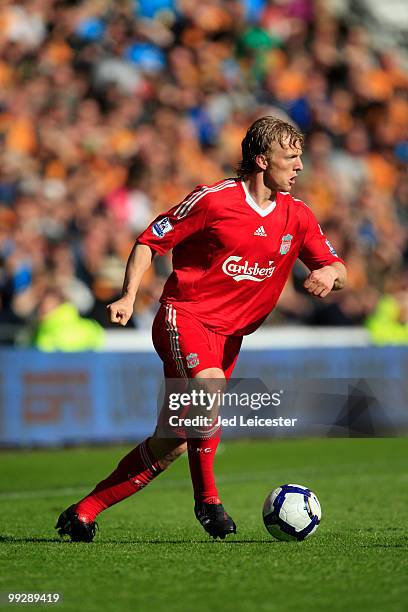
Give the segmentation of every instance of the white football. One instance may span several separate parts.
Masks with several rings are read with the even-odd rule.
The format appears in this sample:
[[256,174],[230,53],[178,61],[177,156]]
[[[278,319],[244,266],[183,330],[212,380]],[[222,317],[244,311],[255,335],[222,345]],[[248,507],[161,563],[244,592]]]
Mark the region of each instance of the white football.
[[318,528],[321,518],[321,507],[318,499],[314,493],[309,489],[303,486],[295,484],[285,484],[273,490],[266,498],[263,508],[263,518],[265,526],[269,533],[277,539],[287,541],[301,541],[313,534]]

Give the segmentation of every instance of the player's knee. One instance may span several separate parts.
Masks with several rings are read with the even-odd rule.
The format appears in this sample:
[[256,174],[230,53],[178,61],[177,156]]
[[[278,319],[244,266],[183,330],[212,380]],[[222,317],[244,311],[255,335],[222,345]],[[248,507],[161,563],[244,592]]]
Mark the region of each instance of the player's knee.
[[196,376],[195,375],[194,380],[219,379],[225,379],[224,371],[220,368],[214,367],[210,367],[212,368],[207,368],[198,372]]
[[212,394],[224,391],[226,386],[226,381],[225,376],[223,372],[220,368],[208,368],[198,373],[197,376],[192,379],[191,383],[191,387],[199,391],[202,390],[208,394]]

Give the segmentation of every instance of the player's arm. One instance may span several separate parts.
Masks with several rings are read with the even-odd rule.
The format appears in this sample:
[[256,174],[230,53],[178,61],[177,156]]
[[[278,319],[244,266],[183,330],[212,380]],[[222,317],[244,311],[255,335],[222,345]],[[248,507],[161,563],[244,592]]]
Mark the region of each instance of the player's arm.
[[208,203],[203,189],[198,185],[182,202],[166,212],[158,216],[137,238],[127,263],[121,298],[108,306],[110,321],[125,326],[132,316],[134,303],[139,286],[144,274],[151,264],[154,254],[162,255],[203,228],[207,215]]
[[126,269],[121,298],[111,304],[107,307],[109,314],[110,321],[125,326],[131,317],[133,313],[134,304],[137,292],[144,274],[150,266],[152,261],[153,255],[152,251],[149,246],[136,243],[131,252],[127,262]]
[[331,291],[341,289],[346,285],[347,274],[345,265],[343,260],[339,257],[320,227],[311,210],[305,204],[302,212],[306,215],[305,224],[305,238],[299,256],[309,269],[310,273],[304,284],[304,288],[312,295],[322,298],[326,297]]

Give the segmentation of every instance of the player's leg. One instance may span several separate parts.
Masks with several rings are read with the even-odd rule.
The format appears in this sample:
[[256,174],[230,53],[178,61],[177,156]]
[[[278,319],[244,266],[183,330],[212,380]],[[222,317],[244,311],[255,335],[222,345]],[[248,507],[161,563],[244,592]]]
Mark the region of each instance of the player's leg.
[[[206,530],[214,537],[224,537],[229,533],[236,533],[236,528],[235,524],[225,511],[219,499],[215,481],[213,466],[216,452],[221,436],[221,427],[216,427],[210,432],[203,432],[202,436],[188,437],[188,448],[189,462],[194,491],[196,516]],[[242,337],[225,337],[209,333],[209,345],[215,361],[219,361],[221,367],[197,370],[193,373],[195,382],[208,392],[213,393],[218,389],[224,390],[234,368],[241,347]]]
[[152,437],[146,439],[122,458],[114,471],[105,479],[98,483],[91,493],[77,503],[76,508],[77,514],[87,521],[94,521],[97,515],[106,509],[132,495],[146,486],[166,468],[179,456],[185,451],[185,444],[183,440],[173,439],[156,440]]
[[[219,537],[224,539],[227,534],[236,533],[236,526],[233,520],[225,511],[218,496],[213,467],[215,456],[220,439],[221,429],[217,422],[219,413],[218,406],[214,406],[211,411],[207,411],[207,407],[202,406],[207,416],[209,424],[207,427],[190,429],[188,440],[188,452],[190,471],[194,490],[195,508],[195,515],[206,531],[214,538]],[[195,388],[211,394],[217,394],[218,390],[223,391],[225,387],[225,379],[224,372],[219,368],[207,368],[197,373],[194,378]]]
[[[92,541],[95,530],[95,519],[103,511],[115,504],[125,499],[144,488],[186,450],[186,440],[174,436],[163,438],[158,436],[158,426],[152,437],[146,439],[122,458],[113,472],[97,484],[93,490],[77,503],[72,505],[60,515],[56,527],[61,535],[70,535],[72,540]],[[158,423],[167,410],[167,389]]]
[[95,534],[95,518],[104,510],[136,493],[146,486],[163,471],[186,450],[186,444],[184,440],[176,439],[156,439],[152,437],[145,440],[121,459],[115,470],[106,478],[97,484],[91,492],[77,503],[72,505],[60,515],[56,527],[60,535],[69,535],[73,541],[92,541]]
[[[123,457],[113,472],[97,484],[90,493],[64,511],[59,517],[56,527],[60,535],[69,535],[73,541],[91,541],[95,533],[95,520],[99,513],[113,505],[127,498],[145,487],[186,450],[186,443],[184,439],[174,436],[168,437],[160,437],[157,428],[152,437],[148,438]],[[153,328],[154,336],[161,338],[166,336],[163,318],[159,312]],[[165,376],[178,376],[178,370],[170,363],[165,366]],[[167,409],[166,403],[167,389],[163,409]]]
[[[195,502],[217,503],[218,495],[214,477],[213,466],[215,455],[221,437],[221,428],[214,423],[214,427],[201,431],[195,431],[193,436],[188,436],[188,449],[190,469],[193,483]],[[230,377],[234,368],[243,338],[235,337],[228,338],[211,333],[209,337],[209,347],[212,357],[205,357],[204,362],[219,362],[221,367],[212,367],[201,369],[197,366],[192,370],[193,382],[206,392],[214,395],[218,391],[225,391],[227,381]],[[218,417],[218,410],[213,416]]]
[[[206,417],[208,426],[189,428],[188,435],[188,455],[194,493],[195,503],[220,503],[216,486],[213,467],[216,451],[221,437],[221,428],[218,424],[218,406],[216,402],[210,411],[207,406],[203,405],[196,412]],[[192,383],[194,389],[198,392],[202,391],[206,394],[216,395],[218,391],[224,391],[225,381],[224,372],[219,368],[212,367],[201,370],[195,374]]]

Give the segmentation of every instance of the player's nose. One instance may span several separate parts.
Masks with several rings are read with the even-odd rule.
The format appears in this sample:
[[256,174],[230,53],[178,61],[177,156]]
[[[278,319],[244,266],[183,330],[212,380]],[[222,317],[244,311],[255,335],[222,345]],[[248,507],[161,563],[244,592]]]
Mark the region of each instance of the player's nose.
[[300,158],[297,158],[295,163],[294,170],[297,170],[295,171],[300,172],[302,169],[303,171],[303,164]]

